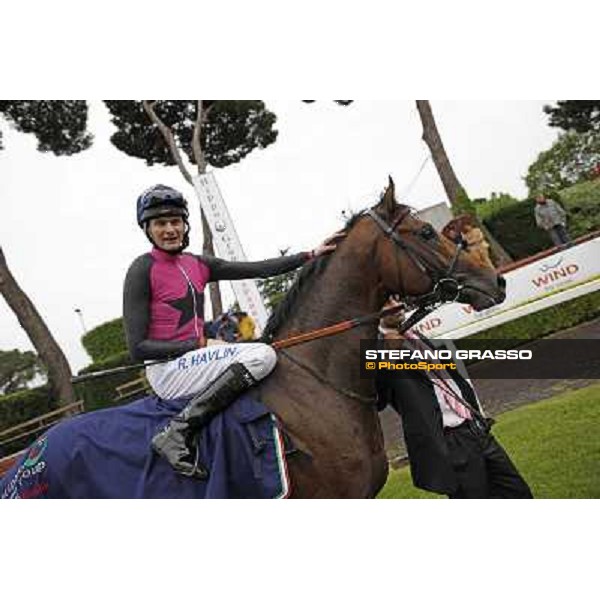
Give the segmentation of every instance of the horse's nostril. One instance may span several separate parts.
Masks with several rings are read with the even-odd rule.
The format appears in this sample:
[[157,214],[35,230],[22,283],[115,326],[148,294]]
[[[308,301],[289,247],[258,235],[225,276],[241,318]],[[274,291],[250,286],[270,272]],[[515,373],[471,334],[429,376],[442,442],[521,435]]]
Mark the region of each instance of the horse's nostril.
[[498,285],[501,289],[505,290],[506,288],[506,280],[502,275],[498,275],[497,280]]

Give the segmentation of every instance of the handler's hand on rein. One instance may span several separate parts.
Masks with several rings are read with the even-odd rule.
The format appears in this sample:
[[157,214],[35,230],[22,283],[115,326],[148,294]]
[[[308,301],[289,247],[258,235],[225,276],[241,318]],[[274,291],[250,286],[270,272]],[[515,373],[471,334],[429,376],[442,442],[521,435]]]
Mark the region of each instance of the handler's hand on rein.
[[382,308],[384,310],[397,308],[398,310],[381,318],[379,325],[379,329],[386,339],[403,339],[403,336],[399,332],[399,328],[405,320],[405,312],[402,303],[397,298],[390,296]]

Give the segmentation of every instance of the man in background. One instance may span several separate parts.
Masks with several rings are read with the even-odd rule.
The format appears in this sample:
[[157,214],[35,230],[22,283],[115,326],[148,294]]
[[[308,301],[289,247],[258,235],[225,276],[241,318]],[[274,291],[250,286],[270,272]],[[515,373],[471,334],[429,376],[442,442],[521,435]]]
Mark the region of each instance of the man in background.
[[540,228],[546,230],[555,246],[562,246],[570,243],[570,238],[566,228],[566,214],[564,209],[555,201],[541,194],[536,197],[536,203],[534,211],[536,225]]

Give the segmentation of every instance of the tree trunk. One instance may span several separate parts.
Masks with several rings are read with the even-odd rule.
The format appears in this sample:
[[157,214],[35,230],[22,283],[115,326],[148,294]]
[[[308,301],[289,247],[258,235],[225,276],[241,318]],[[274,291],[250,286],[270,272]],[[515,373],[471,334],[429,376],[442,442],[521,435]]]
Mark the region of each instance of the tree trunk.
[[0,246],[0,292],[18,319],[37,352],[41,361],[45,364],[52,393],[61,407],[78,401],[71,381],[72,374],[65,356],[50,332],[44,321],[31,301],[15,280],[8,267],[2,248]]
[[[429,100],[417,100],[416,103],[423,128],[422,138],[429,148],[435,165],[450,203],[454,209],[463,189],[453,169],[442,142],[433,114]],[[479,219],[475,213],[474,215],[482,231],[490,245],[490,252],[496,266],[501,266],[513,262],[510,256]]]
[[[154,104],[143,100],[143,106],[151,121],[156,125],[163,136],[172,156],[185,180],[191,185],[193,185],[192,177],[184,163],[183,158],[171,129],[162,122],[154,110]],[[192,139],[192,150],[196,163],[198,174],[205,174],[207,164],[200,140],[202,125],[207,114],[210,109],[203,109],[203,100],[197,100],[197,116]],[[223,312],[221,295],[218,282],[212,282],[208,285],[213,319]],[[212,239],[212,235],[202,208],[200,208],[204,241],[203,246],[203,254],[214,257],[214,247]]]
[[423,128],[422,138],[430,149],[431,155],[451,205],[454,205],[462,187],[456,176],[448,157],[439,134],[429,101],[425,100],[417,100],[416,102]]
[[[207,163],[205,155],[201,143],[201,129],[209,110],[204,109],[202,100],[197,100],[197,116],[192,139],[192,147],[193,153],[196,163],[198,174],[202,175],[206,173]],[[212,309],[212,318],[214,319],[223,313],[222,298],[218,282],[212,282],[208,284],[210,300]],[[212,233],[209,226],[203,209],[200,208],[203,233],[203,254],[210,256],[215,256]]]

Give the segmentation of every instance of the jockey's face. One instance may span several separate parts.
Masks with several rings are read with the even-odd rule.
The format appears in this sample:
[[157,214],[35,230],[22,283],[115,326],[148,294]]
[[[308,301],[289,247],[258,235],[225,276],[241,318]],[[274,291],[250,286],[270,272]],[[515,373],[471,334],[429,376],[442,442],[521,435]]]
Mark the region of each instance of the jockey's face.
[[185,231],[185,224],[182,216],[163,216],[150,220],[148,230],[149,235],[157,247],[165,251],[175,251],[182,247]]

